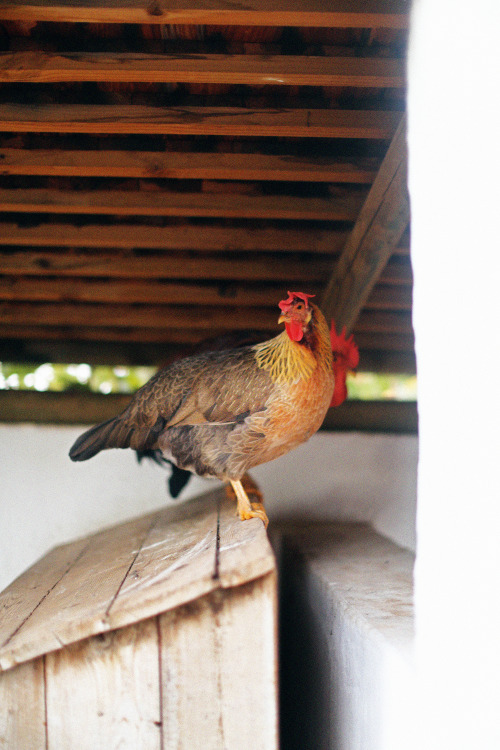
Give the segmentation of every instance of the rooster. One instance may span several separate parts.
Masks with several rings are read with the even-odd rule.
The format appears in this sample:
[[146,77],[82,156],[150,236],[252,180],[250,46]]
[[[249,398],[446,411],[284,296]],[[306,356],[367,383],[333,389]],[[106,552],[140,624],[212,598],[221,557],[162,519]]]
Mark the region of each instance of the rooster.
[[[281,314],[277,323],[285,323],[285,330],[270,340],[240,348],[206,352],[176,361],[152,377],[135,395],[128,407],[116,417],[89,429],[76,440],[70,451],[70,458],[75,461],[87,460],[106,448],[132,448],[139,451],[161,451],[162,455],[178,467],[204,477],[218,478],[231,484],[237,499],[237,510],[241,519],[261,518],[267,527],[268,520],[262,502],[250,502],[241,482],[242,477],[251,468],[279,457],[310,438],[320,427],[334,394],[335,374],[329,328],[322,313],[310,300],[313,295],[289,291],[288,298],[279,303]],[[356,347],[349,339],[346,345]]]

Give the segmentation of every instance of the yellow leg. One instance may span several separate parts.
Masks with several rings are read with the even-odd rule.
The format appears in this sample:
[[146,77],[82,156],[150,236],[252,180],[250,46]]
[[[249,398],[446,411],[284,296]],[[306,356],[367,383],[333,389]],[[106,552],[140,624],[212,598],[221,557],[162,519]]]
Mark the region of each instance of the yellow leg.
[[241,520],[247,520],[256,517],[262,520],[266,528],[268,527],[269,520],[263,506],[262,502],[257,502],[251,503],[240,480],[234,481],[231,480],[231,484],[236,495],[237,501],[237,512],[239,513]]

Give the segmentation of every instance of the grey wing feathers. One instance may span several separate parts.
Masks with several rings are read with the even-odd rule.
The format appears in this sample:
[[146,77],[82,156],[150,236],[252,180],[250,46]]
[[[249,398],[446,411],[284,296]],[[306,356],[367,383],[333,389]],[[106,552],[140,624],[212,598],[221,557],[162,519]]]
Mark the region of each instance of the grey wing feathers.
[[156,448],[160,433],[170,427],[183,425],[229,423],[240,420],[241,416],[262,408],[272,386],[268,373],[256,368],[254,354],[249,346],[240,349],[206,353],[178,361],[166,369],[159,372],[138,391],[127,408],[115,418],[90,429],[77,439],[70,452],[71,459],[75,461],[85,460],[97,454],[101,449],[130,447],[137,450],[147,450]]
[[[165,427],[167,420],[161,413],[169,410],[169,370],[159,372],[138,391],[127,408],[118,416],[91,428],[77,438],[70,451],[69,456],[74,461],[83,461],[93,457],[103,449],[112,448],[133,448],[137,450],[148,450],[155,447],[158,435]],[[159,387],[159,380],[163,381]]]

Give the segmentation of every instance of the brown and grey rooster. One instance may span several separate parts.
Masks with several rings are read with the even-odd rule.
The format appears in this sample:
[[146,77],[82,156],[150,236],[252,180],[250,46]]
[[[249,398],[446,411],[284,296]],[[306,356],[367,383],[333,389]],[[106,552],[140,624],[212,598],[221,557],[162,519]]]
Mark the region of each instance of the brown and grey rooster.
[[163,456],[180,468],[204,477],[215,477],[231,483],[236,495],[241,520],[259,516],[267,525],[267,516],[261,503],[250,503],[241,482],[243,475],[251,468],[279,457],[310,438],[320,427],[332,399],[335,377],[329,329],[320,309],[308,300],[312,295],[293,292],[279,304],[281,312],[278,322],[284,322],[286,330],[270,340],[241,348],[207,352],[176,361],[152,377],[135,395],[128,407],[117,417],[92,428],[79,437],[71,448],[70,456],[73,461],[87,460],[106,448],[132,448],[139,451],[160,450]]

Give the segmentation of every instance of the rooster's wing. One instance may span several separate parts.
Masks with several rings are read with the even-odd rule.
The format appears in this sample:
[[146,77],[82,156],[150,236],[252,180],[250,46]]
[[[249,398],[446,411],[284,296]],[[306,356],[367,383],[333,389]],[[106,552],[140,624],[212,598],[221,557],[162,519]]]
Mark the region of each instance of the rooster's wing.
[[70,452],[72,460],[85,460],[103,449],[132,447],[137,450],[149,450],[157,447],[159,436],[171,428],[189,425],[228,425],[241,422],[249,415],[263,410],[275,386],[268,373],[257,366],[252,346],[239,349],[206,353],[176,361],[152,377],[135,395],[128,407],[117,417],[92,428],[77,439]]

